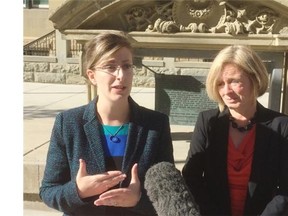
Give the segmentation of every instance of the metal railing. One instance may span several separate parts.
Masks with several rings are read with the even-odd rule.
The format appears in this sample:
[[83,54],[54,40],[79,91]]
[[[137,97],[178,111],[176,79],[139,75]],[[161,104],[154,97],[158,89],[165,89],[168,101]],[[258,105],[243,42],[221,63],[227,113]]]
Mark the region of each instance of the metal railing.
[[[25,45],[24,44],[23,53],[24,55],[41,56],[56,56],[56,34],[55,30],[51,32],[29,43]],[[80,52],[81,50],[82,52],[82,44],[79,43],[75,40],[71,40],[66,44],[68,44],[67,53],[67,57],[70,58],[78,57]]]
[[29,43],[25,45],[24,46],[23,53],[24,55],[43,56],[55,56],[56,54],[56,35],[55,31],[53,31],[49,33]]
[[78,57],[79,57],[80,50],[81,52],[82,50],[83,45],[80,43],[79,43],[75,40],[71,40],[70,43],[70,48],[68,50],[67,57],[73,57],[71,58]]

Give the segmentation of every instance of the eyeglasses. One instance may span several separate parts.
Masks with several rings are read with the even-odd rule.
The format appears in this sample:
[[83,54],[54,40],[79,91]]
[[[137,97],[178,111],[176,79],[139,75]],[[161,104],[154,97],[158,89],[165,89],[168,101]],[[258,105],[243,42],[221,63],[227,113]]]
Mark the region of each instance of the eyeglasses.
[[117,76],[119,73],[120,67],[122,71],[122,72],[126,74],[126,73],[128,74],[133,73],[133,72],[135,68],[135,66],[131,64],[126,64],[119,66],[121,65],[115,66],[117,65],[107,65],[95,67],[95,69],[106,73],[114,76]]

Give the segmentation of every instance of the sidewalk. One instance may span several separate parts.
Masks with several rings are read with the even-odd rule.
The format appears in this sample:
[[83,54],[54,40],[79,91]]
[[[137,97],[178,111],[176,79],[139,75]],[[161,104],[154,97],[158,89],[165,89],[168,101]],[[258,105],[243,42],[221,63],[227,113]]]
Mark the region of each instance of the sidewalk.
[[[23,149],[24,191],[25,202],[24,200],[24,216],[47,216],[53,216],[62,215],[62,214],[45,206],[39,199],[38,195],[40,183],[42,179],[44,169],[51,131],[54,123],[54,119],[57,113],[70,108],[82,105],[87,103],[87,90],[85,85],[69,85],[57,84],[35,83],[23,83],[24,91],[23,95],[24,107],[24,145]],[[181,170],[189,147],[189,141],[191,133],[193,130],[193,126],[187,126],[171,125],[171,129],[174,148],[174,155],[177,168]],[[155,102],[155,92],[154,88],[148,88],[136,87],[132,89],[131,95],[135,101],[141,105],[154,110]]]

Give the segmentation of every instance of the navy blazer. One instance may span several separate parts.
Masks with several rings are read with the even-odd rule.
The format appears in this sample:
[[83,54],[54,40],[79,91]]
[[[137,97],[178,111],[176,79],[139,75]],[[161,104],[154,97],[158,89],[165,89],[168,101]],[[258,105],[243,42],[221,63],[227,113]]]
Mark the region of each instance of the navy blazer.
[[82,199],[78,196],[75,179],[79,168],[79,159],[81,158],[85,160],[87,164],[87,172],[92,175],[106,171],[101,128],[101,124],[96,114],[96,98],[87,105],[65,111],[60,113],[56,116],[55,123],[53,128],[49,147],[44,175],[40,189],[40,198],[50,207],[65,213],[63,215],[108,215],[104,212],[110,208],[114,209],[117,215],[157,215],[144,189],[144,178],[147,170],[153,165],[159,162],[164,161],[174,163],[172,140],[170,130],[169,119],[167,115],[140,106],[129,97],[129,101],[131,114],[129,124],[127,143],[122,168],[122,172],[126,173],[127,177],[120,185],[120,187],[128,187],[131,177],[131,169],[134,163],[138,163],[138,175],[141,182],[142,195],[140,200],[136,206],[131,208],[96,206],[93,203],[97,196],[89,198]]
[[[202,215],[231,215],[230,199],[227,172],[227,160],[228,138],[229,125],[228,108],[221,112],[216,109],[201,112],[198,117],[192,137],[189,151],[182,173],[185,180],[200,207]],[[245,204],[244,215],[260,215],[265,208],[266,215],[284,215],[283,210],[288,208],[288,117],[280,113],[265,108],[259,103],[257,103],[256,126],[256,133],[254,153],[250,177],[248,185],[247,199]]]

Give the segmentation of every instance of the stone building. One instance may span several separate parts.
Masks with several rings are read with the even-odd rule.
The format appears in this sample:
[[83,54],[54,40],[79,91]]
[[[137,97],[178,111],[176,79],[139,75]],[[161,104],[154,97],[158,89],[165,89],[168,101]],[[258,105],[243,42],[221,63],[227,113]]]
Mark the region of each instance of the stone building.
[[[273,109],[288,113],[287,75],[288,25],[288,0],[272,0],[268,1],[254,0],[201,0],[147,0],[143,1],[133,0],[80,0],[49,0],[49,10],[45,13],[49,20],[48,28],[53,23],[53,30],[44,36],[27,44],[24,48],[24,81],[39,82],[86,84],[86,79],[82,69],[81,51],[84,43],[88,40],[104,30],[121,30],[127,32],[135,49],[135,62],[137,69],[133,85],[140,86],[155,87],[156,95],[155,105],[157,109],[166,113],[172,111],[177,113],[177,108],[182,112],[187,108],[172,107],[179,102],[174,99],[183,96],[180,100],[189,101],[192,96],[195,102],[195,97],[205,98],[204,82],[210,63],[221,48],[231,44],[244,44],[252,46],[264,60],[270,74],[271,81],[269,99],[269,106]],[[203,102],[199,109],[207,108],[214,105],[207,101]],[[92,88],[89,92],[92,98],[96,93],[96,89]],[[177,121],[181,121],[187,117],[179,115]],[[194,114],[188,113],[195,116],[199,110],[195,110]],[[170,108],[162,105],[170,103]],[[195,105],[191,105],[187,109],[192,109]],[[200,101],[196,104],[199,108]]]

